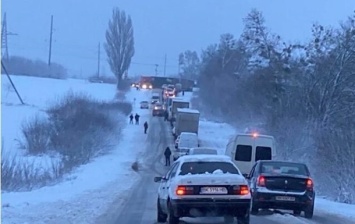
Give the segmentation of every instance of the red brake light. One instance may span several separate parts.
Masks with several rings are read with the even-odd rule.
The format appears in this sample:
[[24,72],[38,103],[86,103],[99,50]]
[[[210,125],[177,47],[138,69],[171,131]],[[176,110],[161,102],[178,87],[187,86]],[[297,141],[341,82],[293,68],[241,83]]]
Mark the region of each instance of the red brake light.
[[233,192],[234,190],[235,194],[240,195],[246,195],[250,193],[249,187],[246,185],[237,185],[233,187]]
[[260,186],[264,187],[265,185],[265,177],[263,176],[259,176],[258,178],[257,185]]
[[313,183],[312,179],[308,178],[310,179],[307,179],[306,184],[308,189],[313,189]]
[[189,186],[178,186],[176,189],[176,195],[192,195],[194,192],[194,188]]

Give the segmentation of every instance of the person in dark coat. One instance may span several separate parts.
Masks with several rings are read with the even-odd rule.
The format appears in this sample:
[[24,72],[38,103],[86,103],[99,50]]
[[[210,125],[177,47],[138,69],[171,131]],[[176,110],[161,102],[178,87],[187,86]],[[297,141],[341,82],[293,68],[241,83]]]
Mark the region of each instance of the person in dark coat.
[[169,166],[168,165],[170,166],[170,158],[172,153],[169,147],[168,146],[165,150],[164,154],[165,158],[165,166]]
[[144,124],[144,133],[147,134],[148,126],[147,120]]
[[136,125],[139,125],[139,119],[140,117],[136,112],[135,117]]
[[164,112],[164,121],[168,121],[169,115],[168,111],[166,109]]
[[129,117],[130,119],[130,124],[133,124],[133,119],[134,117],[132,113]]

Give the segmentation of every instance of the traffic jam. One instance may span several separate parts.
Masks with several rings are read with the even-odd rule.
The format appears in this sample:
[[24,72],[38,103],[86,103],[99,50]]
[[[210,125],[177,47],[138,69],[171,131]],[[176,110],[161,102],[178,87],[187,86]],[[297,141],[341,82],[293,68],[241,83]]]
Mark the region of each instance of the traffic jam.
[[151,102],[141,101],[140,108],[152,108],[152,116],[164,117],[170,124],[175,146],[172,152],[173,162],[164,176],[158,176],[153,179],[158,185],[158,189],[156,210],[158,223],[178,224],[180,219],[184,217],[194,217],[219,216],[224,217],[224,223],[250,224],[250,215],[257,215],[263,209],[290,210],[296,217],[301,215],[310,220],[313,216],[315,200],[315,193],[313,180],[309,169],[306,164],[294,162],[275,160],[276,154],[275,140],[273,136],[256,133],[244,133],[236,134],[230,138],[226,146],[223,150],[200,144],[199,135],[199,128],[200,112],[192,108],[190,101],[183,97],[185,89],[180,83],[173,84],[163,84],[158,88],[149,83],[139,83],[141,89],[151,89]]

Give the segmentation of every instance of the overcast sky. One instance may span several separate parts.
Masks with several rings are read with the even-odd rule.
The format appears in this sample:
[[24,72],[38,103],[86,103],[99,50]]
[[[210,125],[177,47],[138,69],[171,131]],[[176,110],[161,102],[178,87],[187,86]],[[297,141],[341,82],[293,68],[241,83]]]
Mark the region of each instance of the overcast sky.
[[[256,8],[263,12],[265,17],[267,26],[274,32],[279,34],[287,41],[299,40],[304,42],[310,37],[311,23],[318,22],[325,25],[337,26],[341,20],[345,20],[355,9],[355,0],[221,0],[80,0],[2,0],[2,14],[7,13],[8,32],[18,33],[18,36],[8,36],[9,54],[28,57],[34,59],[48,60],[50,21],[50,16],[54,15],[54,29],[53,38],[52,61],[61,63],[68,68],[69,73],[77,75],[90,75],[95,73],[97,69],[98,44],[105,42],[105,31],[112,12],[113,7],[118,7],[130,14],[133,20],[136,52],[129,73],[130,75],[154,74],[155,70],[154,64],[159,64],[159,73],[163,74],[164,55],[167,54],[167,74],[177,73],[177,58],[179,53],[185,50],[195,50],[199,52],[209,44],[218,42],[220,35],[227,32],[239,37],[243,28],[242,20],[252,8]],[[110,75],[110,71],[106,61],[106,54],[101,47],[101,70]]]

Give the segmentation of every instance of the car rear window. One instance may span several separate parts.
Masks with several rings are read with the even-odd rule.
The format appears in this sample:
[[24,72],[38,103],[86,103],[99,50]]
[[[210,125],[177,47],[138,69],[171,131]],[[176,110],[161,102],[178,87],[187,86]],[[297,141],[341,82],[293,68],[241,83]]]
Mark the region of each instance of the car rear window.
[[224,173],[239,174],[238,170],[230,163],[226,162],[210,161],[204,161],[202,162],[187,162],[183,163],[181,167],[181,171],[179,175],[195,174],[199,174],[212,173],[217,170],[221,170]]
[[282,162],[268,162],[266,163],[262,163],[261,168],[261,173],[280,174],[300,175],[309,176],[309,172],[307,166],[303,164],[294,163]]

